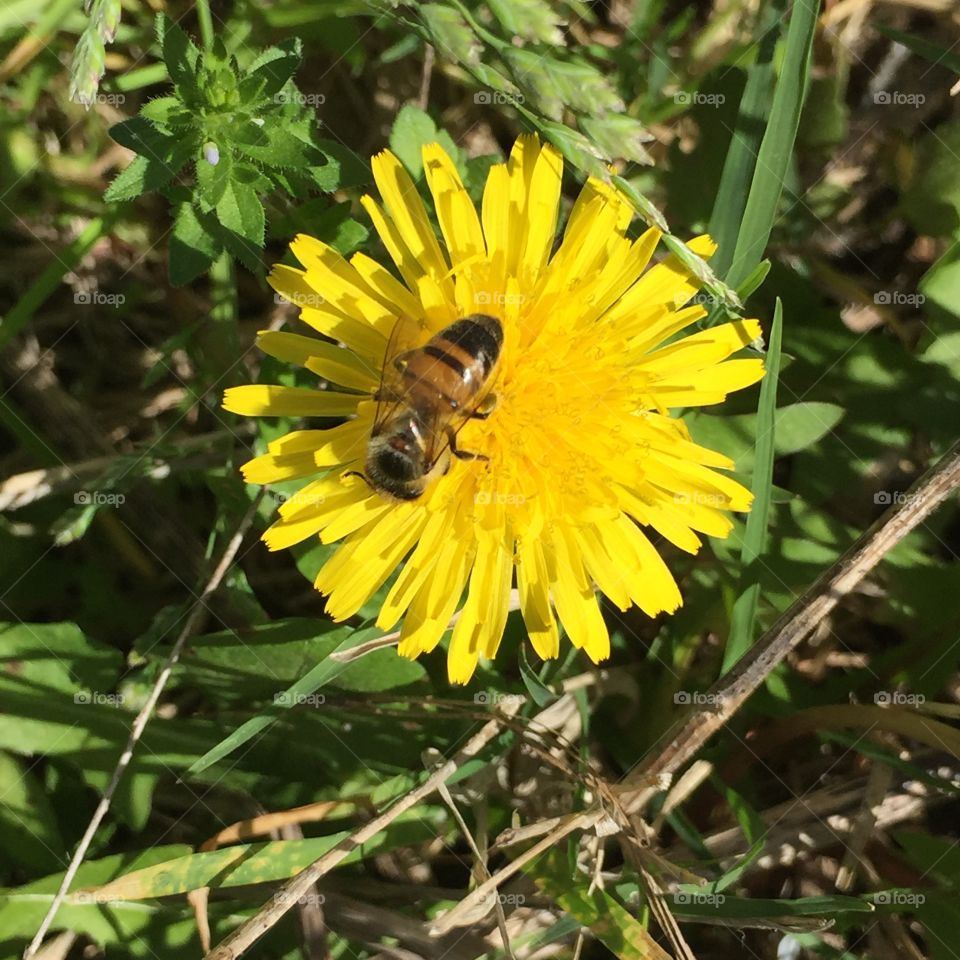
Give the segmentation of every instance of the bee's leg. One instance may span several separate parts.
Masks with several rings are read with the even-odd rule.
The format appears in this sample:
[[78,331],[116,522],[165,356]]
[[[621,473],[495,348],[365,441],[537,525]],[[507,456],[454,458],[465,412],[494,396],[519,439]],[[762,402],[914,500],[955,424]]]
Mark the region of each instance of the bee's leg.
[[361,478],[370,488],[376,492],[376,489],[367,476],[361,472],[352,470],[345,472],[340,479],[345,479],[348,477],[355,476]]
[[451,454],[461,460],[481,460],[488,461],[489,457],[484,454],[462,450],[456,446],[456,433],[452,426],[448,425],[445,430]]
[[371,394],[371,399],[379,403],[386,402],[396,402],[401,399],[400,395],[394,390],[382,386]]
[[497,405],[497,398],[495,394],[490,394],[484,400],[479,408],[470,413],[470,417],[473,419],[485,420],[493,413]]

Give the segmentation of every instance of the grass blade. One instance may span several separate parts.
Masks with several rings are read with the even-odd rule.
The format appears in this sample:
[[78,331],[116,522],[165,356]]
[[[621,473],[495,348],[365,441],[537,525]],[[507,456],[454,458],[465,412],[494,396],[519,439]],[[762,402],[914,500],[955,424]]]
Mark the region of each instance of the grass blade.
[[712,262],[713,267],[721,277],[728,271],[733,261],[736,243],[768,118],[771,103],[770,90],[775,81],[774,55],[787,0],[775,0],[767,10],[761,26],[756,62],[748,69],[747,81],[741,98],[736,124],[726,158],[708,229],[710,234],[719,245]]
[[953,72],[960,73],[960,55],[941,45],[933,43],[920,37],[900,31],[882,24],[877,24],[876,29],[883,34],[906,47],[919,56],[931,63],[941,65]]
[[795,0],[788,29],[784,59],[774,94],[769,120],[762,139],[730,269],[725,280],[735,288],[752,273],[764,254],[776,216],[785,178],[792,155],[809,76],[813,39],[820,5],[819,0]]
[[61,283],[64,276],[78,264],[98,239],[109,231],[113,224],[114,216],[104,216],[92,220],[80,234],[55,256],[0,323],[0,349],[7,344],[33,316],[36,311],[53,293]]
[[766,361],[766,374],[761,384],[758,408],[753,485],[754,502],[747,520],[741,551],[741,590],[733,608],[729,633],[721,673],[726,672],[752,644],[760,589],[755,563],[762,553],[767,532],[772,494],[772,477],[774,457],[777,388],[780,367],[782,330],[782,303],[777,298]]
[[[274,705],[267,710],[248,720],[190,766],[186,775],[194,775],[202,772],[237,749],[276,721],[281,711],[295,705],[346,670],[351,664],[327,657],[287,689],[284,695],[275,697]],[[381,633],[375,629],[369,628],[356,631],[337,647],[337,652],[347,650],[366,642]]]

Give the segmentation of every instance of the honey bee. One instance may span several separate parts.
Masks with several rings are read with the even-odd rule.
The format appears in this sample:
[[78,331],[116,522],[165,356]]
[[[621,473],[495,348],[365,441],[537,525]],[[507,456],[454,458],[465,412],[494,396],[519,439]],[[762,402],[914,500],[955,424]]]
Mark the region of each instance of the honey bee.
[[397,350],[404,338],[400,332],[405,320],[399,320],[391,336],[376,398],[378,405],[367,447],[365,474],[358,474],[378,493],[392,499],[410,501],[421,497],[432,481],[448,471],[451,455],[464,460],[487,459],[484,455],[457,447],[457,432],[470,419],[485,419],[494,410],[495,396],[489,391],[501,352],[503,332],[500,320],[485,314],[473,314],[448,325],[419,347]]

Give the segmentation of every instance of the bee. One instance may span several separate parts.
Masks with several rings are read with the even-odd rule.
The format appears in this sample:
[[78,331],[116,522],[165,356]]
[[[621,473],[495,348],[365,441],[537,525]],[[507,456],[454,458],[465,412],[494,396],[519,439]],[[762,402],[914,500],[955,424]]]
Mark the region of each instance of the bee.
[[358,474],[378,493],[392,499],[410,501],[421,497],[433,480],[447,472],[452,456],[464,460],[488,459],[483,455],[459,448],[456,434],[469,419],[484,419],[492,413],[497,398],[490,391],[504,338],[500,320],[485,314],[473,314],[444,327],[421,346],[397,352],[403,318],[393,330],[385,359],[379,388],[374,397],[378,405],[367,446],[365,474]]

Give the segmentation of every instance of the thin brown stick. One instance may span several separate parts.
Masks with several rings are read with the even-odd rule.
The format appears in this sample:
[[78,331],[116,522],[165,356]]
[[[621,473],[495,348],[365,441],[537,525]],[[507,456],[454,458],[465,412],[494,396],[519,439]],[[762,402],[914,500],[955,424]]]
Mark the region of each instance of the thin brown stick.
[[206,602],[219,586],[234,560],[249,527],[256,516],[263,490],[256,497],[239,524],[236,532],[229,542],[201,594],[195,601],[145,704],[135,718],[124,750],[117,762],[111,778],[64,875],[62,882],[36,934],[24,953],[23,960],[31,960],[40,947],[100,825],[108,812],[115,792],[132,759],[134,750],[152,714],[186,642],[198,626],[207,609]]
[[435,54],[434,47],[429,44],[425,44],[423,64],[417,102],[420,109],[426,111],[428,106],[431,82],[435,58]]
[[630,813],[640,809],[651,794],[653,780],[676,772],[695,755],[707,740],[731,719],[747,699],[798,644],[805,639],[890,551],[960,487],[960,444],[959,440],[937,464],[915,483],[901,501],[883,514],[840,559],[824,572],[810,587],[707,693],[704,702],[714,705],[712,709],[696,708],[681,720],[656,753],[632,771],[618,789],[633,796],[625,803]]
[[276,924],[313,886],[318,880],[335,867],[357,847],[383,829],[405,812],[434,792],[444,783],[469,759],[477,754],[501,731],[503,720],[511,715],[520,705],[504,705],[499,716],[490,720],[449,760],[441,766],[422,784],[409,792],[386,811],[339,843],[290,881],[251,918],[231,934],[217,947],[206,955],[204,960],[235,960]]

